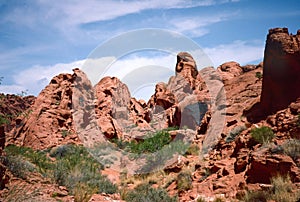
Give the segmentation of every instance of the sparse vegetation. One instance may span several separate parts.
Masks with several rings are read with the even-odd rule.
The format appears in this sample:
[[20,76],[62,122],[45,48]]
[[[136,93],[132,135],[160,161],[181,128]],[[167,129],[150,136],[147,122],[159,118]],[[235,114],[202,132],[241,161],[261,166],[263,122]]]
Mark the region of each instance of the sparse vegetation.
[[[109,193],[107,194],[115,193],[117,189],[116,185],[112,184],[106,177],[101,175],[100,171],[102,167],[99,163],[92,158],[83,146],[69,145],[63,145],[49,151],[35,151],[29,148],[10,145],[5,150],[7,154],[6,161],[7,166],[15,176],[25,178],[27,173],[36,171],[51,179],[59,185],[66,186],[71,194],[75,196],[75,201],[86,201],[95,193]],[[47,156],[47,152],[51,157],[55,158],[55,161],[51,161]]]
[[71,132],[67,130],[62,130],[61,133],[62,137],[64,138],[71,134]]
[[257,77],[255,78],[261,79],[263,76],[264,75],[260,72],[256,72],[255,76]]
[[289,176],[278,176],[271,178],[271,188],[270,188],[266,190],[262,190],[253,192],[248,192],[246,195],[244,199],[246,202],[250,202],[259,201],[266,202],[272,200],[278,202],[292,202],[296,201],[300,199],[300,191],[295,189],[294,191],[293,188],[293,184],[290,179]]
[[206,200],[202,197],[200,196],[197,200],[197,202],[206,202]]
[[199,146],[195,144],[191,144],[185,153],[185,155],[195,155],[193,156],[199,155],[200,150]]
[[4,115],[0,114],[0,127],[2,125],[6,125],[10,123],[10,121],[8,117],[6,116],[8,115]]
[[295,161],[300,157],[300,140],[295,139],[292,139],[288,140],[282,145],[283,151],[285,154],[289,156]]
[[23,157],[17,156],[13,156],[9,155],[4,157],[4,161],[3,162],[11,172],[13,175],[17,177],[22,179],[26,179],[29,172],[33,172],[35,168],[34,165],[27,161],[22,158]]
[[271,128],[265,126],[261,126],[263,127],[252,129],[251,131],[251,135],[254,140],[261,144],[266,144],[270,142],[275,136]]
[[234,141],[237,136],[242,132],[247,129],[244,125],[242,126],[237,126],[231,131],[230,131],[225,140],[227,144],[228,143]]
[[169,202],[175,202],[177,201],[177,197],[170,197],[166,191],[164,189],[160,188],[154,189],[156,188],[151,187],[151,185],[147,184],[143,184],[139,185],[133,190],[127,192],[124,196],[123,200],[125,200],[129,202],[149,202],[147,201],[156,202],[162,202],[160,201]]
[[18,184],[16,185],[15,185],[5,193],[3,194],[1,199],[6,202],[16,202],[31,201],[35,201],[35,199],[34,198],[38,196],[40,190],[38,189],[34,189],[32,192],[32,187],[27,185],[22,184]]
[[217,197],[212,201],[215,202],[225,202],[225,199],[221,197]]
[[186,143],[180,140],[178,141],[173,141],[169,144],[165,146],[157,152],[150,155],[146,158],[146,164],[140,169],[137,171],[143,173],[147,173],[155,171],[163,168],[166,162],[172,158],[175,154],[184,155],[187,150],[189,146],[190,145]]
[[191,189],[192,187],[192,177],[190,172],[182,172],[178,174],[177,179],[177,186],[178,192],[186,191]]

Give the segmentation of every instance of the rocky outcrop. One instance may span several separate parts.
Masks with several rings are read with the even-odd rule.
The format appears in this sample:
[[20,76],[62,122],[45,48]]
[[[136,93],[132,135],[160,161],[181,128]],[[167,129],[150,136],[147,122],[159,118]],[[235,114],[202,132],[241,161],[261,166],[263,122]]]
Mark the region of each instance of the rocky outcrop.
[[195,89],[196,85],[195,81],[197,77],[198,73],[198,72],[195,60],[193,58],[189,53],[185,52],[181,52],[177,54],[177,61],[175,71],[176,69],[176,76],[179,75],[186,79],[186,82],[187,80],[189,84],[192,89]]
[[266,154],[262,155],[261,151],[257,151],[252,154],[250,158],[251,162],[247,171],[245,174],[246,180],[249,183],[264,183],[269,184],[272,177],[275,177],[279,175],[284,176],[289,175],[292,181],[295,182],[300,182],[300,170],[296,165],[290,156],[279,154]]
[[4,154],[3,149],[4,149],[7,137],[7,132],[11,130],[13,128],[19,125],[22,118],[30,116],[31,111],[27,109],[31,106],[30,105],[34,103],[35,97],[33,96],[25,96],[25,97],[18,95],[14,95],[6,94],[8,95],[0,94],[0,180],[0,190],[2,190],[6,185],[9,181],[9,176],[7,173],[7,169],[5,165],[4,164],[2,156],[6,154]]
[[98,82],[95,87],[95,93],[97,101],[96,106],[96,112],[98,120],[98,124],[101,130],[106,137],[110,139],[116,137],[122,138],[122,130],[118,124],[117,124],[116,120],[124,119],[125,120],[129,119],[129,112],[128,108],[130,103],[130,93],[126,85],[121,82],[118,78],[114,77],[105,77]]
[[261,109],[264,113],[268,115],[286,107],[292,102],[296,100],[300,95],[300,91],[298,88],[300,85],[300,31],[299,29],[296,35],[289,34],[288,29],[286,28],[275,28],[269,30],[269,33],[267,37],[265,50],[264,55],[264,62],[263,81],[262,88],[261,105]]
[[68,142],[77,142],[79,141],[72,127],[72,116],[71,112],[72,106],[72,92],[73,76],[70,74],[60,74],[52,79],[49,84],[39,95],[30,109],[30,115],[20,120],[17,125],[7,136],[8,144],[17,144],[23,146],[28,146],[37,149],[41,149],[48,148]]
[[149,124],[150,120],[150,114],[147,106],[144,101],[138,101],[134,98],[131,97],[128,87],[117,78],[115,77],[106,77],[101,79],[95,87],[96,105],[96,114],[99,126],[103,134],[109,139],[117,137],[120,138],[130,137],[130,135],[125,133],[129,133],[136,128],[150,128]]
[[29,108],[34,102],[36,98],[33,96],[29,96],[13,95],[9,94],[5,95],[4,94],[0,94],[0,125],[4,126],[4,132],[8,132],[9,131],[20,123],[21,119],[29,116],[31,112]]

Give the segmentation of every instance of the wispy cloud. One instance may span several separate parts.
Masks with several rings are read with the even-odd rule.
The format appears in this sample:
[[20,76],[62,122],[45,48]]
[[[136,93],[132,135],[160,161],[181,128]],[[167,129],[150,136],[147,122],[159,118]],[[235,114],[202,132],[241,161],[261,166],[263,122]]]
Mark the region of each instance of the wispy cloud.
[[[68,24],[76,25],[84,23],[88,23],[98,21],[110,20],[130,14],[134,13],[138,13],[145,10],[154,9],[189,8],[203,6],[210,6],[219,3],[223,3],[223,1],[213,0],[176,0],[170,1],[152,0],[142,1],[138,0],[126,1],[112,0],[108,1],[86,0],[88,1],[74,0],[68,0],[60,2],[55,1],[35,0],[32,5],[20,4],[23,6],[16,7],[4,20],[20,24],[31,26],[38,21],[49,20],[56,20],[59,22],[64,22]],[[36,18],[38,16],[41,18]]]
[[4,93],[13,93],[17,94],[21,92],[22,91],[28,91],[28,94],[38,95],[43,88],[45,88],[45,86],[49,84],[50,80],[55,76],[61,73],[72,73],[72,69],[76,68],[77,67],[81,67],[84,61],[80,60],[81,61],[76,61],[67,64],[61,63],[50,66],[34,66],[32,67],[19,72],[17,74],[13,75],[13,81],[14,83],[10,85],[0,85],[0,91]]
[[190,16],[186,15],[181,17],[182,16],[172,18],[169,23],[170,28],[187,35],[190,37],[199,37],[209,33],[208,26],[216,23],[228,20],[228,18],[233,16],[236,14],[234,13],[228,13],[226,14],[211,14],[208,16],[193,16],[195,15]]
[[222,63],[230,61],[235,61],[243,65],[259,60],[263,60],[264,43],[261,41],[243,41],[237,40],[239,41],[234,41],[233,43],[227,44],[223,44],[213,47],[205,48],[203,49],[206,54],[210,57],[215,66],[221,65]]

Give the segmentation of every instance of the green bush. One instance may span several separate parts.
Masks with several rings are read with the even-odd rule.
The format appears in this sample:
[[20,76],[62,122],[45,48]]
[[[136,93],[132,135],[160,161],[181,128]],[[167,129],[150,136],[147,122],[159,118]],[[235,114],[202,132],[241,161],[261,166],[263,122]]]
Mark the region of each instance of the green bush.
[[181,172],[177,177],[177,186],[178,192],[186,191],[191,189],[192,187],[192,177],[190,172]]
[[87,185],[90,189],[97,190],[97,193],[102,193],[102,192],[111,194],[117,192],[117,187],[113,184],[105,177],[100,174],[100,171],[103,167],[96,161],[91,157],[84,147],[80,146],[70,145],[59,146],[55,151],[52,151],[51,155],[56,157],[57,161],[54,170],[54,178],[56,182],[60,185],[66,186],[69,190],[73,193],[79,183],[83,183]]
[[19,158],[24,160],[22,161],[28,161],[34,165],[35,169],[39,172],[44,175],[46,175],[48,171],[52,169],[52,164],[49,158],[46,157],[46,153],[41,151],[35,151],[30,148],[24,147],[19,147],[14,145],[10,145],[5,148],[5,151],[8,157],[15,158]]
[[[87,201],[89,196],[95,193],[106,193],[111,194],[117,192],[117,187],[109,181],[106,177],[101,175],[100,170],[104,168],[93,158],[83,146],[78,146],[69,144],[71,145],[63,145],[55,148],[50,151],[49,155],[56,159],[53,161],[47,157],[48,151],[35,151],[29,148],[11,145],[5,148],[5,150],[9,158],[7,158],[7,165],[14,175],[18,177],[24,178],[29,171],[33,171],[35,170],[50,178],[59,185],[66,186],[71,194],[72,194],[78,198],[83,192],[80,192],[79,187],[85,187],[86,192],[84,193],[85,197],[82,198],[83,201]],[[30,167],[27,165],[33,165]]]
[[263,76],[264,75],[260,72],[256,72],[255,76],[257,77],[255,78],[261,79]]
[[170,197],[167,192],[163,189],[159,188],[156,189],[152,187],[148,184],[144,184],[137,186],[135,189],[128,192],[123,199],[129,202],[163,202],[176,202],[178,198],[174,197]]
[[261,126],[263,127],[252,129],[251,131],[251,135],[254,140],[261,144],[266,144],[270,142],[275,136],[271,128],[265,126]]
[[155,133],[153,136],[146,139],[144,141],[138,142],[133,141],[128,145],[129,149],[130,152],[139,154],[146,153],[152,153],[157,151],[161,149],[163,146],[168,144],[169,142],[170,144],[171,138],[169,132],[165,130],[163,130]]

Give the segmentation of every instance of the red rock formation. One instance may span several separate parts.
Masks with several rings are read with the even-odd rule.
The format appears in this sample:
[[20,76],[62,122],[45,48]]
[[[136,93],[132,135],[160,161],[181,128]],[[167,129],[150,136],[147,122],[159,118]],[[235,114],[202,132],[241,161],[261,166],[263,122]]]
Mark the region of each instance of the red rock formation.
[[19,125],[8,134],[8,143],[11,143],[31,147],[35,149],[41,149],[48,148],[68,142],[78,142],[78,139],[72,127],[72,116],[71,112],[72,104],[71,100],[72,98],[72,90],[73,76],[70,74],[60,74],[52,79],[49,84],[39,95],[30,109],[30,115],[23,118]]
[[262,87],[261,106],[261,110],[266,114],[270,114],[275,112],[288,106],[291,102],[296,100],[300,96],[300,92],[299,88],[300,84],[300,31],[299,29],[297,35],[290,35],[287,28],[275,28],[269,30],[269,33],[267,37],[265,50],[264,55],[264,61],[263,82]]
[[98,125],[100,126],[101,130],[106,137],[110,139],[114,137],[122,137],[122,130],[115,120],[123,119],[127,120],[129,117],[129,113],[128,109],[130,102],[130,93],[126,85],[121,82],[118,78],[114,77],[105,77],[96,84],[95,88],[95,92],[97,100],[96,106],[96,112],[98,120]]
[[189,53],[185,52],[179,52],[177,56],[177,61],[175,71],[176,69],[176,75],[180,75],[186,79],[190,85],[192,89],[195,89],[195,81],[197,77],[198,73],[196,63],[193,58]]
[[262,154],[262,152],[258,151],[256,152],[251,154],[251,162],[247,171],[245,174],[246,179],[248,183],[270,183],[270,181],[271,177],[275,177],[278,175],[284,176],[288,175],[290,176],[292,181],[295,182],[300,182],[300,170],[294,162],[291,157],[285,155],[279,154]]

